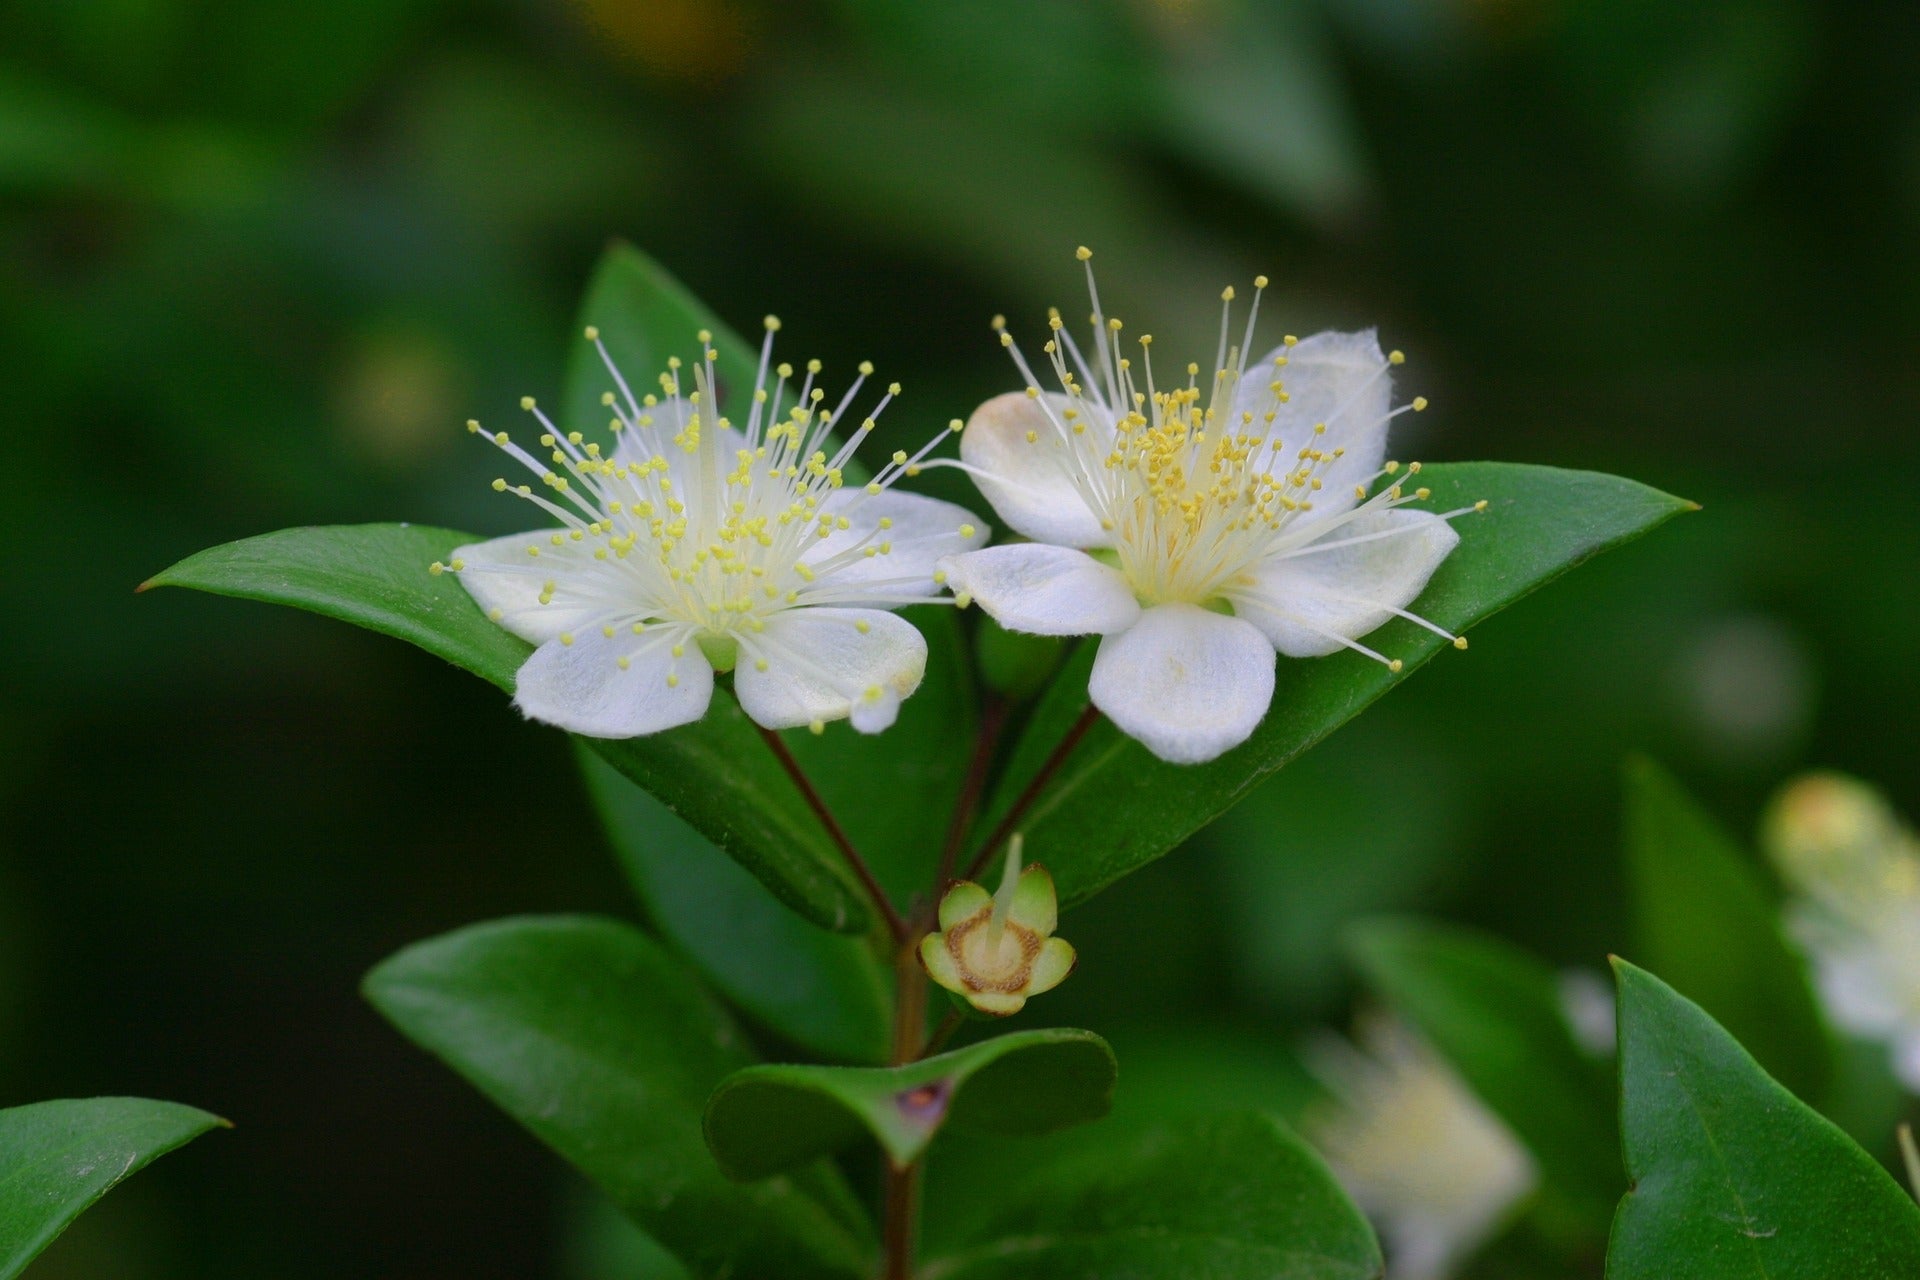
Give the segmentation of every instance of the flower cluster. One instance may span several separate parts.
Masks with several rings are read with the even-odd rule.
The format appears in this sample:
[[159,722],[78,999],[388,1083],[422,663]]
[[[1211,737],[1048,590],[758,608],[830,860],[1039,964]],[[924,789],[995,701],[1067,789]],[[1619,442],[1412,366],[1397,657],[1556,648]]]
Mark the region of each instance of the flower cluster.
[[1900,822],[1883,798],[1866,785],[1838,775],[1814,774],[1789,786],[1775,803],[1765,825],[1766,850],[1792,895],[1786,911],[1789,928],[1813,961],[1816,984],[1828,1014],[1845,1030],[1888,1045],[1894,1070],[1908,1090],[1920,1094],[1920,836]]
[[[538,505],[560,525],[459,548],[449,566],[494,621],[538,646],[518,674],[516,702],[531,717],[598,738],[650,734],[700,718],[725,671],[746,714],[770,730],[847,718],[864,733],[886,728],[923,677],[926,643],[893,609],[938,598],[977,603],[1010,631],[1102,637],[1088,691],[1093,705],[1165,761],[1206,762],[1249,738],[1273,699],[1276,653],[1307,658],[1351,648],[1398,671],[1402,665],[1359,639],[1396,616],[1466,645],[1466,641],[1407,609],[1459,539],[1449,521],[1476,507],[1438,513],[1409,508],[1430,494],[1385,453],[1389,422],[1426,402],[1391,408],[1391,367],[1371,331],[1289,338],[1257,364],[1249,360],[1263,276],[1239,342],[1231,342],[1233,289],[1227,289],[1213,373],[1203,382],[1197,363],[1167,387],[1155,380],[1149,335],[1140,337],[1140,367],[1121,350],[1122,322],[1104,317],[1088,265],[1094,331],[1090,363],[1055,312],[1045,352],[1060,390],[1044,392],[1002,321],[996,324],[1028,385],[982,404],[963,429],[958,461],[899,451],[871,482],[848,484],[847,469],[897,387],[840,439],[871,366],[830,410],[813,362],[795,391],[789,365],[773,366],[771,317],[744,427],[721,415],[710,333],[686,388],[678,359],[659,377],[659,391],[636,397],[605,348],[612,447],[558,429],[530,399],[544,458],[500,432],[489,436],[541,482],[493,485]],[[988,529],[960,506],[893,490],[899,478],[941,464],[962,467],[1022,542],[986,548]]]
[[1426,1042],[1397,1020],[1376,1017],[1360,1024],[1360,1048],[1331,1037],[1314,1045],[1313,1066],[1334,1100],[1307,1116],[1307,1130],[1357,1204],[1377,1223],[1389,1251],[1390,1273],[1396,1280],[1441,1280],[1494,1232],[1537,1183],[1538,1171],[1526,1150]]

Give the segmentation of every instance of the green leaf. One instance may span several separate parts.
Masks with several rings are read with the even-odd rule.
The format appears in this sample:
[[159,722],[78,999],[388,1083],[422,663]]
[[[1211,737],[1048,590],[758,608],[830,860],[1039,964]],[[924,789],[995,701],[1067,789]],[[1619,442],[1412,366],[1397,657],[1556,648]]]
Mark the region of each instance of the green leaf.
[[1787,944],[1756,868],[1732,836],[1656,763],[1637,758],[1626,769],[1626,840],[1636,947],[1647,965],[1697,1002],[1743,1044],[1771,1074],[1803,1098],[1820,1099],[1832,1079],[1834,1052],[1802,961]]
[[[406,640],[508,691],[531,647],[488,620],[452,575],[429,575],[426,565],[449,559],[454,548],[480,539],[474,535],[407,523],[289,529],[218,546],[189,557],[152,578],[141,587],[176,586],[301,608]],[[823,927],[854,933],[866,929],[870,916],[859,890],[803,801],[731,697],[718,694],[700,722],[652,736],[617,741],[582,739],[621,772],[644,787],[768,886],[783,903]]]
[[14,1278],[82,1213],[115,1186],[162,1155],[227,1122],[214,1115],[178,1104],[135,1098],[109,1097],[45,1102],[0,1110],[0,1280]]
[[667,807],[584,747],[577,752],[586,781],[614,849],[653,926],[724,995],[753,1019],[795,1044],[834,1060],[883,1061],[891,1043],[891,978],[868,941],[816,929],[769,897],[764,887],[673,814]]
[[600,398],[615,386],[597,349],[582,336],[588,326],[597,327],[602,342],[637,398],[657,389],[653,380],[667,368],[668,357],[679,356],[690,368],[702,359],[699,331],[711,332],[722,407],[744,403],[755,383],[759,354],[656,261],[627,243],[615,241],[599,259],[583,298],[569,362],[560,422],[565,428],[599,436],[613,415]]
[[1417,921],[1375,920],[1350,931],[1351,948],[1370,985],[1417,1028],[1455,1068],[1471,1089],[1508,1125],[1533,1154],[1574,1230],[1602,1234],[1621,1182],[1614,1156],[1618,1145],[1605,1067],[1580,1050],[1563,1014],[1555,973],[1535,958],[1503,941],[1471,930]]
[[1904,1277],[1920,1275],[1920,1209],[1880,1166],[1845,1135],[1771,1079],[1745,1050],[1701,1008],[1654,976],[1623,961],[1615,961],[1620,1005],[1622,1124],[1630,1192],[1622,1199],[1614,1224],[1607,1266],[1607,1280],[1777,1280],[1788,1277]]
[[724,1080],[708,1103],[705,1120],[707,1141],[723,1169],[736,1178],[760,1179],[840,1148],[867,1130],[899,1168],[917,1161],[945,1122],[1002,1133],[1038,1134],[1097,1119],[1110,1110],[1117,1067],[1109,1046],[1090,1031],[1050,1029],[1009,1034],[903,1066],[876,1068],[787,1065],[751,1066]]
[[[1271,712],[1248,742],[1203,766],[1164,764],[1104,720],[1095,726],[1037,799],[1023,822],[1028,849],[1053,871],[1065,904],[1076,903],[1171,849],[1244,795],[1249,788],[1337,729],[1404,678],[1356,653],[1305,660],[1280,658]],[[1456,522],[1463,540],[1436,573],[1414,609],[1443,627],[1463,631],[1592,556],[1639,536],[1694,505],[1629,480],[1593,473],[1500,463],[1462,463],[1424,468],[1419,481],[1432,489],[1430,508],[1443,511],[1486,499],[1488,511]],[[987,818],[1003,814],[1087,705],[1087,680],[1095,645],[1086,643],[1053,684],[1019,743]],[[1409,672],[1448,646],[1448,641],[1398,619],[1369,636],[1366,643],[1402,660]],[[1455,661],[1498,660],[1457,655]]]
[[1170,1126],[1114,1147],[1084,1151],[1065,1161],[1008,1162],[1004,1208],[975,1242],[923,1266],[919,1280],[1023,1280],[1035,1276],[1096,1276],[1111,1280],[1203,1277],[1207,1280],[1378,1280],[1383,1264],[1374,1234],[1316,1154],[1274,1118],[1241,1112]]
[[700,1109],[716,1083],[751,1060],[743,1039],[719,1005],[671,958],[640,932],[617,922],[581,917],[539,917],[477,925],[409,947],[372,970],[363,986],[370,1001],[408,1037],[441,1058],[594,1182],[652,1235],[698,1272],[744,1277],[863,1277],[872,1258],[871,1227],[835,1171],[820,1165],[746,1187],[727,1180],[708,1154],[700,1133]]

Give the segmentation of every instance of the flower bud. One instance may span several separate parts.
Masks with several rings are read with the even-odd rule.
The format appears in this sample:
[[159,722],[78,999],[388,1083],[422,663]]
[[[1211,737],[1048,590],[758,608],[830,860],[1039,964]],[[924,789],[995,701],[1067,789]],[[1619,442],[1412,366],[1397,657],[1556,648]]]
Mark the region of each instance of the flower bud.
[[942,899],[939,910],[940,930],[921,940],[920,959],[932,979],[980,1012],[995,1016],[1009,1016],[1023,1007],[1027,999],[1055,987],[1070,973],[1077,959],[1073,946],[1052,936],[1057,924],[1057,897],[1051,875],[1039,864],[1021,868],[1022,839],[1017,834],[1010,843],[1002,883],[996,895],[969,881],[957,882]]

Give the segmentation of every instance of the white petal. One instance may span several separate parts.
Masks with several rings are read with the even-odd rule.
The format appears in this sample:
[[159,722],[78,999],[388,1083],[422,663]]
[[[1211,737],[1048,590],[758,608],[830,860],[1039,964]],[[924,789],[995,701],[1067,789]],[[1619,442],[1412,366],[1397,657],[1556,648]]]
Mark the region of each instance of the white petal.
[[713,688],[713,670],[685,629],[654,627],[639,635],[620,627],[610,639],[597,626],[572,636],[571,645],[557,638],[541,645],[518,671],[515,702],[528,717],[591,737],[626,738],[651,734],[699,719],[706,711]]
[[1223,591],[1238,613],[1266,633],[1276,649],[1290,657],[1320,656],[1344,648],[1336,636],[1357,639],[1381,625],[1418,596],[1439,564],[1460,540],[1450,524],[1429,512],[1401,509],[1376,511],[1353,517],[1305,547],[1260,563]]
[[1176,764],[1208,761],[1246,740],[1266,713],[1275,685],[1274,647],[1248,622],[1187,604],[1168,604],[1146,609],[1132,629],[1102,639],[1088,687],[1092,702],[1121,728],[1162,759]]
[[927,643],[914,625],[882,610],[811,607],[786,610],[767,619],[765,630],[741,640],[741,658],[735,673],[735,692],[745,713],[765,728],[780,729],[851,717],[856,729],[873,733],[891,724],[901,701],[917,688],[925,671]]
[[1072,547],[1109,547],[1112,542],[1075,480],[1081,469],[1055,422],[1066,423],[1065,412],[1076,407],[1088,431],[1081,450],[1089,457],[1104,458],[1112,445],[1113,427],[1105,412],[1087,401],[1076,405],[1060,392],[1042,395],[1052,413],[1021,391],[994,397],[975,410],[961,437],[960,458],[975,470],[974,481],[1004,522],[1022,535],[1043,542]]
[[[584,631],[594,620],[616,610],[590,592],[580,590],[583,582],[590,586],[596,581],[589,547],[568,541],[561,547],[551,546],[552,527],[498,538],[456,549],[450,559],[463,562],[459,581],[487,614],[509,631],[533,644],[542,644],[565,631]],[[545,582],[556,584],[550,604],[539,603]],[[539,549],[538,557],[528,555],[529,546]]]
[[1061,636],[1114,633],[1135,624],[1141,610],[1123,574],[1080,551],[1037,542],[998,546],[946,558],[938,562],[955,594],[968,593],[991,617],[1011,631]]
[[[1250,366],[1235,397],[1233,430],[1238,431],[1241,413],[1252,412],[1255,430],[1271,430],[1285,445],[1280,454],[1290,460],[1309,443],[1328,452],[1343,448],[1344,455],[1316,473],[1325,486],[1314,497],[1313,519],[1322,519],[1355,506],[1354,488],[1375,476],[1385,459],[1391,396],[1390,366],[1378,343],[1375,330],[1350,333],[1325,331],[1269,353],[1262,364]],[[1276,405],[1270,386],[1278,377],[1289,399]],[[1264,413],[1273,408],[1276,416],[1270,429],[1263,427]],[[1323,422],[1328,430],[1316,439],[1312,429]],[[1283,355],[1288,362],[1277,370],[1272,362]]]
[[[814,540],[800,559],[814,569],[856,547],[863,549],[834,569],[823,571],[817,587],[806,595],[830,593],[838,600],[852,601],[860,588],[871,587],[879,596],[937,595],[942,589],[933,577],[938,559],[985,545],[992,531],[964,507],[916,494],[887,490],[874,496],[854,487],[835,491],[821,506],[822,514],[847,515],[850,527]],[[885,530],[876,528],[882,519],[892,522]],[[876,548],[875,555],[864,555],[865,548]],[[876,549],[883,544],[890,548],[882,554]]]
[[1896,1076],[1910,1093],[1920,1094],[1920,1027],[1908,1030],[1893,1043],[1893,1066]]

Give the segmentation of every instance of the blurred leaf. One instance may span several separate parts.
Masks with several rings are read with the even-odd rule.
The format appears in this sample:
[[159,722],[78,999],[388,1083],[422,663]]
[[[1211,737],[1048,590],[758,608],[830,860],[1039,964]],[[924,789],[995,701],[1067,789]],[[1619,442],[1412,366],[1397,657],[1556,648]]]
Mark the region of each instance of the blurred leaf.
[[206,1112],[177,1104],[143,1099],[112,1097],[44,1102],[0,1110],[0,1280],[14,1278],[83,1212],[123,1180],[166,1153],[227,1122]]
[[654,928],[695,965],[721,993],[755,1019],[793,1043],[833,1060],[880,1061],[890,1046],[891,979],[868,940],[821,931],[782,906],[759,883],[644,790],[636,786],[581,743],[576,752],[608,837]]
[[1325,222],[1338,222],[1359,210],[1370,180],[1344,81],[1312,5],[1295,2],[1263,5],[1213,23],[1176,24],[1161,42],[1169,60],[1162,91],[1168,109],[1147,114],[1169,148],[1207,163],[1285,209]]
[[1651,974],[1616,960],[1620,1010],[1622,1119],[1626,1164],[1632,1188],[1620,1203],[1608,1258],[1607,1280],[1762,1280],[1773,1277],[1888,1277],[1920,1275],[1920,1208],[1863,1150],[1765,1074],[1749,1054],[1701,1009]]
[[1601,1236],[1621,1181],[1615,1159],[1618,1144],[1604,1068],[1579,1049],[1562,1010],[1557,978],[1547,966],[1504,941],[1470,930],[1423,922],[1382,920],[1358,926],[1351,932],[1353,951],[1370,984],[1424,1035],[1537,1158],[1548,1186],[1556,1190],[1579,1225]]
[[1050,1029],[1007,1034],[902,1066],[871,1068],[771,1064],[744,1068],[723,1080],[708,1102],[705,1119],[706,1140],[723,1169],[738,1179],[762,1178],[838,1150],[867,1130],[898,1168],[916,1161],[946,1122],[997,1132],[1039,1134],[1097,1119],[1110,1109],[1116,1073],[1115,1057],[1104,1041],[1089,1031]]
[[978,1241],[923,1266],[922,1280],[1023,1280],[1035,1276],[1099,1276],[1106,1280],[1193,1280],[1378,1280],[1383,1264],[1372,1231],[1317,1155],[1275,1119],[1241,1112],[1160,1130],[1112,1148],[1079,1153],[1068,1161],[1035,1161],[1002,1192],[1004,1207]]
[[700,1110],[712,1086],[752,1056],[725,1013],[680,966],[638,931],[615,922],[583,917],[528,917],[476,925],[411,946],[375,967],[363,983],[366,996],[402,1033],[446,1062],[584,1174],[694,1270],[743,1277],[863,1277],[871,1255],[870,1226],[835,1170],[821,1165],[745,1188],[726,1180],[707,1153],[700,1134]]
[[[1163,854],[1243,796],[1249,787],[1328,735],[1403,678],[1355,653],[1308,660],[1280,659],[1272,710],[1249,742],[1202,766],[1164,764],[1102,719],[1034,803],[1023,822],[1029,847],[1050,866],[1065,903],[1077,902]],[[1426,467],[1419,478],[1432,490],[1431,509],[1445,510],[1487,499],[1487,513],[1461,522],[1463,540],[1436,573],[1415,608],[1439,625],[1461,632],[1597,553],[1635,538],[1694,505],[1629,480],[1592,473],[1501,463],[1466,463]],[[1022,737],[987,819],[1004,812],[1087,705],[1087,679],[1095,646],[1089,642],[1055,681]],[[1408,622],[1394,621],[1368,639],[1413,670],[1447,646],[1447,641]]]
[[[401,524],[295,528],[206,549],[156,575],[141,587],[184,586],[218,594],[294,606],[404,639],[509,691],[530,646],[488,620],[452,575],[429,576],[424,567],[477,537],[425,526]],[[782,902],[823,927],[856,933],[867,926],[868,910],[843,865],[788,779],[731,697],[717,693],[705,718],[694,724],[651,736],[624,740],[583,740],[623,774],[645,787],[763,881]]]
[[1637,758],[1626,767],[1626,841],[1638,954],[1727,1028],[1775,1076],[1802,1098],[1820,1100],[1832,1076],[1834,1054],[1802,961],[1790,950],[1779,928],[1777,911],[1763,889],[1756,872],[1730,835],[1656,763]]

